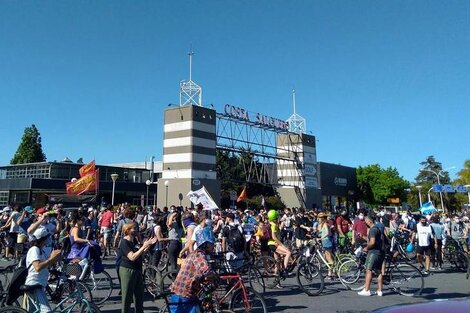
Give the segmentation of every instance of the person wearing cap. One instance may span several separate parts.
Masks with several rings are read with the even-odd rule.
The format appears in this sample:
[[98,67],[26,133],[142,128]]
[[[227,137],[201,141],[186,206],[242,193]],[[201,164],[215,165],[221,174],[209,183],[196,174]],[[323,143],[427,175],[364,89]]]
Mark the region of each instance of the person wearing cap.
[[32,233],[33,239],[33,244],[27,252],[26,261],[26,265],[28,272],[25,283],[25,285],[30,287],[26,293],[23,302],[28,308],[33,308],[37,305],[39,305],[40,312],[51,312],[51,310],[45,290],[48,282],[49,272],[48,267],[49,267],[61,259],[61,250],[54,250],[48,254],[44,249],[48,240],[51,236],[50,232],[44,227],[39,227]]
[[59,213],[56,220],[60,221],[56,224],[52,223],[49,218],[49,214],[46,207],[44,208],[40,208],[36,210],[36,219],[27,230],[29,236],[33,236],[34,232],[39,229],[45,229],[51,236],[49,236],[43,248],[48,256],[52,251],[53,242],[52,237],[55,233],[59,234],[62,228],[60,223],[61,217]]
[[17,242],[18,233],[20,232],[22,223],[24,218],[25,212],[19,213],[20,209],[19,205],[14,205],[13,210],[10,215],[6,223],[0,230],[3,231],[8,231],[8,236],[7,245],[5,249],[5,255],[4,259],[9,260],[9,256],[10,252],[13,256],[13,250],[15,258],[18,256],[18,251],[15,250],[15,246]]
[[215,238],[211,227],[207,226],[196,233],[196,243],[197,247],[195,251],[191,252],[184,260],[180,270],[175,280],[169,288],[175,294],[170,297],[170,313],[194,313],[199,312],[198,307],[198,302],[196,297],[203,284],[215,280],[217,276],[211,269],[205,258],[213,252],[215,244]]
[[[320,240],[322,244],[322,247],[325,253],[325,257],[329,265],[333,265],[334,261],[333,260],[333,243],[331,234],[331,230],[327,221],[327,214],[324,212],[320,212],[317,216],[319,222],[318,231],[320,235]],[[327,278],[331,279],[334,273],[329,269],[333,267],[332,266],[328,268],[328,274]]]

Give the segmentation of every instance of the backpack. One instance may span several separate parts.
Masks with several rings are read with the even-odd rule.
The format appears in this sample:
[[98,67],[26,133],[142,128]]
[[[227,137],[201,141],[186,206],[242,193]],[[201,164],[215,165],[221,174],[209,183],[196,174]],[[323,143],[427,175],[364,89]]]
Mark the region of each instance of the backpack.
[[271,226],[271,225],[267,223],[266,222],[262,228],[261,227],[262,236],[260,236],[260,239],[263,240],[268,240],[272,239]]
[[236,253],[243,252],[245,249],[245,239],[239,229],[238,226],[229,226],[228,243],[229,247]]
[[26,255],[20,261],[18,265],[13,272],[13,274],[7,289],[8,291],[5,301],[7,305],[12,305],[14,301],[16,301],[22,294],[20,287],[25,284],[29,269],[33,265],[31,264],[26,268]]

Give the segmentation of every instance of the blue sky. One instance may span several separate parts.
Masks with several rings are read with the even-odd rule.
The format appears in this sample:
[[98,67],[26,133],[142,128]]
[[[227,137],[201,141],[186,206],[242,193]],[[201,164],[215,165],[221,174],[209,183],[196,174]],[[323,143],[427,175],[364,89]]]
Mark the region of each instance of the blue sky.
[[143,161],[153,155],[160,161],[162,152],[163,111],[169,103],[177,103],[179,82],[188,78],[188,51],[191,43],[194,51],[193,80],[203,87],[203,103],[213,105],[220,113],[226,103],[286,120],[292,114],[291,91],[295,85],[298,113],[307,119],[307,128],[318,138],[317,151],[319,161],[355,166],[377,163],[384,167],[395,166],[404,178],[411,180],[417,175],[420,162],[431,154],[445,167],[456,166],[450,177],[470,158],[470,133],[468,126],[470,115],[470,1],[222,1],[0,1],[0,104],[3,118],[0,124],[0,165],[8,164],[18,146],[25,127],[36,124],[43,138],[43,148],[48,160],[61,160],[66,156],[73,160],[83,157],[86,162],[95,158],[98,164]]

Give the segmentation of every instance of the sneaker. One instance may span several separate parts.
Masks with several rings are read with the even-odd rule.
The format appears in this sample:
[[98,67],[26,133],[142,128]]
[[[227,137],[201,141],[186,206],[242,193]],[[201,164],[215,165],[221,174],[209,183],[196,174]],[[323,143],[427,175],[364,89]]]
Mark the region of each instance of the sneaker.
[[440,265],[438,268],[439,271],[442,271],[442,267]]
[[376,295],[380,297],[384,296],[383,295],[383,292],[378,290],[377,289]]
[[274,288],[281,289],[283,288],[280,283],[279,283],[275,285]]
[[424,275],[429,275],[430,274],[429,271],[425,270],[422,272]]
[[432,266],[431,265],[430,270],[436,270],[436,267]]
[[362,291],[358,292],[358,295],[363,296],[371,296],[371,294],[370,290],[366,291],[364,288]]

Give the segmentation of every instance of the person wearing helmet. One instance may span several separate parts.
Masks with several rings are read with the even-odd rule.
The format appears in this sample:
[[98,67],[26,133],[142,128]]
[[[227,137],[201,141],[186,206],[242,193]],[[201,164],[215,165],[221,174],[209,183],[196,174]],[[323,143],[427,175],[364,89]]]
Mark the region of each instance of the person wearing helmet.
[[60,260],[61,256],[61,250],[53,250],[49,255],[44,249],[51,234],[45,227],[38,227],[33,233],[33,244],[27,253],[26,260],[26,266],[28,270],[27,278],[24,285],[29,286],[29,290],[26,292],[24,301],[28,302],[28,307],[33,308],[39,304],[39,308],[41,312],[49,312],[51,311],[45,290],[46,285],[47,286],[49,274],[48,267]]
[[210,226],[206,226],[195,233],[197,249],[189,254],[185,259],[177,276],[169,289],[174,293],[170,299],[170,313],[194,313],[198,312],[198,302],[196,298],[201,288],[203,283],[216,279],[216,275],[211,269],[205,257],[213,252],[215,243],[215,236]]
[[268,219],[270,224],[271,234],[272,238],[268,242],[270,249],[274,251],[274,257],[276,258],[280,255],[284,256],[284,269],[281,275],[286,275],[285,270],[288,266],[291,255],[291,251],[281,242],[280,231],[278,223],[278,217],[279,219],[278,212],[272,209],[268,213]]

